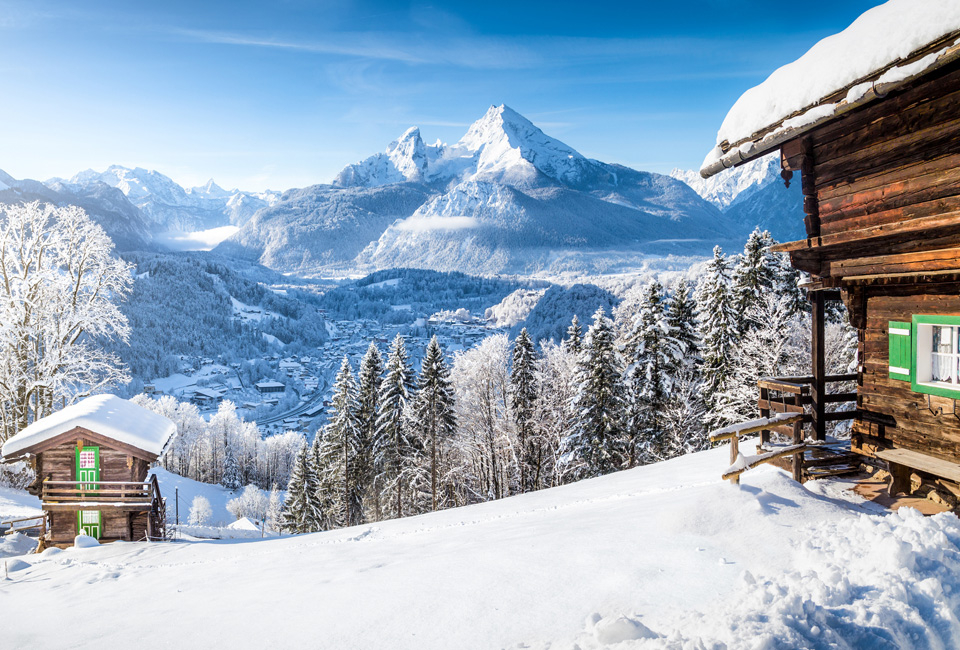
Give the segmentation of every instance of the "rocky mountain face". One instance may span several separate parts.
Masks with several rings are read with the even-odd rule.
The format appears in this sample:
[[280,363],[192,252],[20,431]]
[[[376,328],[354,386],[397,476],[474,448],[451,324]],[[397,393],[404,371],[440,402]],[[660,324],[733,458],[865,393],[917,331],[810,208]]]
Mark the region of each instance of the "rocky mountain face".
[[662,241],[687,241],[687,250],[708,250],[716,241],[740,237],[739,226],[680,180],[589,159],[562,142],[547,135],[528,120],[506,106],[494,106],[455,144],[425,144],[418,129],[411,128],[382,152],[344,168],[331,183],[285,193],[276,204],[259,212],[217,250],[256,259],[279,270],[302,272],[409,267],[464,271],[470,273],[521,273],[536,270],[556,270],[557,260],[585,256],[606,259]]
[[802,197],[798,178],[787,189],[780,175],[779,153],[773,153],[735,168],[725,170],[708,179],[703,179],[697,171],[674,169],[671,176],[686,183],[702,197],[714,205],[743,229],[748,231],[756,227],[770,231],[779,241],[789,241],[804,238],[805,234],[802,216]]
[[102,183],[92,183],[84,187],[70,187],[53,182],[48,185],[34,180],[17,180],[0,170],[0,204],[6,204],[37,201],[59,205],[76,205],[84,209],[107,233],[113,239],[117,250],[149,250],[155,248],[151,230],[138,208],[130,202],[121,190]]
[[239,226],[246,222],[258,211],[275,203],[279,196],[278,192],[263,192],[255,193],[222,189],[211,179],[205,186],[185,189],[168,177],[158,172],[141,168],[131,169],[119,166],[112,166],[103,172],[88,170],[79,173],[67,180],[54,178],[45,183],[49,186],[56,186],[74,192],[84,192],[97,185],[104,185],[117,189],[140,210],[151,230],[156,233],[172,231],[192,232],[231,225]]

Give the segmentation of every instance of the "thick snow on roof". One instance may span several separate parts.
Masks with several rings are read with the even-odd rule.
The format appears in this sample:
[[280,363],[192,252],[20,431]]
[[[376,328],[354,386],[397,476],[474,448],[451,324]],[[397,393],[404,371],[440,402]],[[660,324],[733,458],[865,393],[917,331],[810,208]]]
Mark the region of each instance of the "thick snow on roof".
[[6,441],[2,449],[3,458],[15,456],[22,451],[66,432],[78,426],[134,447],[155,456],[159,456],[170,439],[176,432],[176,425],[166,417],[154,413],[131,402],[112,395],[97,395],[85,399],[37,421]]
[[[841,32],[823,39],[797,60],[776,70],[761,84],[745,92],[728,112],[717,135],[717,144],[725,141],[734,145],[800,111],[813,107],[812,111],[792,118],[785,126],[794,128],[833,113],[838,104],[814,106],[822,99],[960,29],[960,3],[955,0],[891,0],[867,11]],[[917,69],[919,61],[903,67],[901,77],[915,74],[933,63],[935,58],[924,57],[925,65]],[[864,88],[854,87],[845,99],[848,103],[862,96],[870,87],[869,82]],[[716,146],[708,155],[702,167],[706,167],[723,155]],[[894,81],[899,71],[892,70],[881,78],[881,82]]]

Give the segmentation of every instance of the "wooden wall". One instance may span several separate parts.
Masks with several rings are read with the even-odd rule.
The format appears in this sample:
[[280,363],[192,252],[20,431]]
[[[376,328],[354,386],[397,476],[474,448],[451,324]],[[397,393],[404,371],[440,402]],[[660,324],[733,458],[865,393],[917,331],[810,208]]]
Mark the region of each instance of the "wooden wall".
[[935,415],[928,409],[927,395],[914,392],[909,382],[889,378],[888,349],[888,324],[891,320],[909,322],[914,314],[960,314],[960,284],[951,284],[887,286],[868,289],[866,293],[866,326],[862,332],[862,377],[858,392],[858,407],[868,414],[854,424],[853,447],[869,456],[875,447],[897,446],[914,450],[960,464],[960,417],[951,414],[953,401],[932,397],[937,404],[949,403],[946,414]]
[[[137,512],[119,511],[108,506],[100,507],[102,527],[101,539],[136,541],[145,538],[147,512]],[[73,510],[58,510],[50,513],[50,540],[57,543],[65,543],[72,542],[77,534],[77,512]]]
[[[100,444],[101,481],[145,481],[148,473],[148,463],[144,460],[129,456],[125,453]],[[72,439],[37,455],[37,476],[59,481],[76,481],[76,440]],[[93,442],[86,442],[90,445],[98,445]]]
[[821,277],[837,278],[872,274],[957,269],[960,263],[960,226],[960,64],[954,64],[935,73],[905,91],[859,109],[782,147],[785,168],[803,171],[804,212],[808,217],[808,233],[816,238],[817,246],[792,252],[795,266]]

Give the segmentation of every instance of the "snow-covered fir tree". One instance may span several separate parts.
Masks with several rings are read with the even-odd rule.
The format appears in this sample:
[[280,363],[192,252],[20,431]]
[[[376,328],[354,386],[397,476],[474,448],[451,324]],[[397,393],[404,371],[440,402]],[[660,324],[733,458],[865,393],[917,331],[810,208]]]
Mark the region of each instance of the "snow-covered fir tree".
[[738,335],[737,324],[739,320],[734,310],[734,301],[730,285],[729,262],[718,245],[714,250],[714,256],[706,268],[695,293],[701,345],[703,392],[709,426],[715,428],[717,420],[717,397],[728,385],[731,379],[734,350]]
[[376,521],[381,519],[379,492],[375,487],[373,443],[376,437],[376,432],[379,397],[384,369],[382,356],[375,343],[371,343],[361,362],[359,376],[358,418],[361,433],[360,448],[356,461],[359,480],[364,489],[364,509],[366,519]]
[[375,437],[373,445],[373,462],[376,486],[380,495],[380,502],[384,517],[401,517],[405,515],[403,479],[405,471],[413,461],[412,454],[413,446],[407,425],[408,407],[412,402],[415,393],[414,374],[403,337],[399,333],[392,342],[386,365],[386,374],[381,384]]
[[537,366],[536,350],[526,328],[523,328],[517,337],[514,344],[510,377],[510,393],[512,412],[518,442],[519,490],[523,492],[539,489],[543,482],[543,471],[544,453],[536,425],[538,389],[536,372]]
[[732,285],[734,308],[738,318],[738,330],[743,332],[760,324],[753,322],[750,315],[755,313],[754,308],[771,292],[775,290],[777,282],[774,254],[768,251],[772,241],[768,232],[755,228],[748,237],[742,254],[738,257],[732,273]]
[[576,397],[577,419],[575,431],[566,441],[564,457],[565,475],[569,480],[599,476],[621,468],[624,460],[624,436],[623,427],[624,405],[622,385],[622,363],[615,344],[614,326],[601,306],[594,315],[593,323],[584,338],[579,360],[576,380],[579,391]]
[[[436,336],[427,345],[417,385],[417,393],[413,405],[413,420],[420,442],[416,447],[423,452],[423,462],[417,464],[421,469],[426,463],[429,479],[426,487],[429,495],[430,509],[434,511],[453,500],[452,494],[444,489],[448,447],[456,430],[456,421],[454,409],[454,393],[450,378],[450,371]],[[422,493],[421,485],[413,485],[416,491]]]
[[318,439],[315,462],[318,481],[324,505],[324,529],[361,524],[363,520],[362,503],[363,486],[359,468],[358,459],[361,453],[362,432],[358,414],[359,408],[358,389],[349,360],[345,355],[335,382],[331,405],[332,415],[328,423],[317,435]]
[[572,318],[571,323],[567,330],[567,336],[563,343],[575,354],[579,354],[582,348],[582,337],[583,339],[582,327],[578,317],[575,313]]
[[678,346],[682,367],[698,369],[700,364],[699,335],[697,330],[696,305],[693,300],[689,284],[685,278],[681,278],[677,283],[671,294],[667,309],[667,323]]
[[317,500],[319,484],[312,461],[309,447],[303,444],[297,455],[287,491],[280,523],[282,529],[286,532],[297,534],[315,532],[321,529],[323,514]]
[[680,367],[681,355],[680,346],[668,321],[663,286],[654,279],[645,288],[638,312],[629,330],[624,351],[627,365],[625,376],[625,411],[623,421],[625,440],[625,463],[627,467],[657,461],[666,457],[663,441],[662,415],[672,387],[672,382]]

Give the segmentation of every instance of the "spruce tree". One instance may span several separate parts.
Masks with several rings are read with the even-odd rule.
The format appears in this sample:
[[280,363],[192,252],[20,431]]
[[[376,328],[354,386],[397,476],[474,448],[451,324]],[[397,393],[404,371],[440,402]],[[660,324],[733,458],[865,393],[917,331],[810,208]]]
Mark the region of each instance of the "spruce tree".
[[769,233],[762,232],[756,227],[749,236],[742,253],[738,258],[733,271],[733,295],[734,307],[738,320],[738,329],[742,333],[757,326],[748,315],[754,313],[755,307],[763,300],[765,295],[774,290],[775,278],[771,255],[764,235],[769,237]]
[[526,492],[538,489],[542,481],[543,453],[537,440],[536,429],[538,387],[536,377],[537,356],[532,340],[524,327],[517,337],[514,344],[510,377],[510,393],[512,410],[519,446],[520,492]]
[[411,455],[412,446],[405,420],[408,407],[415,393],[414,376],[403,337],[398,334],[392,343],[386,366],[386,374],[382,382],[379,398],[376,434],[373,447],[374,459],[374,469],[380,494],[380,500],[385,516],[400,517],[404,515],[403,500],[403,475]]
[[627,387],[625,399],[627,416],[624,423],[626,438],[626,466],[632,467],[641,462],[651,462],[665,458],[661,418],[671,390],[673,381],[680,367],[680,346],[668,321],[663,286],[655,279],[645,288],[638,313],[627,339],[625,350],[628,366],[625,374]]
[[321,529],[322,513],[317,502],[318,482],[310,453],[307,445],[302,445],[297,454],[289,483],[281,517],[281,526],[284,531],[296,534],[315,532]]
[[710,427],[717,421],[717,397],[727,386],[731,375],[736,342],[738,338],[737,317],[734,311],[729,272],[729,262],[718,245],[714,250],[714,257],[708,265],[695,293],[701,344],[703,393]]
[[581,351],[582,347],[582,328],[578,316],[574,314],[570,325],[567,330],[567,337],[564,342],[565,346],[573,353],[578,355]]
[[358,390],[349,359],[345,356],[335,382],[332,403],[332,418],[317,436],[321,443],[316,445],[315,459],[321,494],[326,507],[324,512],[325,528],[343,527],[362,523],[362,497],[363,487],[357,461],[360,454],[362,433],[358,416]]
[[456,425],[454,410],[454,392],[450,377],[450,371],[435,335],[427,346],[418,380],[417,393],[413,406],[414,420],[419,431],[421,444],[417,446],[428,456],[431,509],[435,511],[441,506],[440,487],[439,481],[445,458],[445,451],[455,431]]
[[601,306],[594,315],[594,321],[586,335],[578,362],[577,379],[579,390],[576,400],[578,419],[576,430],[567,442],[568,462],[573,465],[567,477],[576,479],[594,477],[620,469],[623,464],[623,405],[621,377],[622,373],[621,362],[616,348],[613,324]]
[[361,362],[359,374],[359,399],[358,417],[361,435],[359,450],[356,463],[359,480],[364,489],[364,508],[368,518],[377,521],[381,519],[379,493],[375,486],[373,460],[373,449],[376,436],[376,427],[379,397],[384,369],[381,354],[375,343],[371,343]]
[[700,364],[699,335],[697,331],[696,306],[693,300],[688,282],[685,278],[681,278],[673,290],[667,310],[667,323],[679,347],[681,368],[698,369]]

